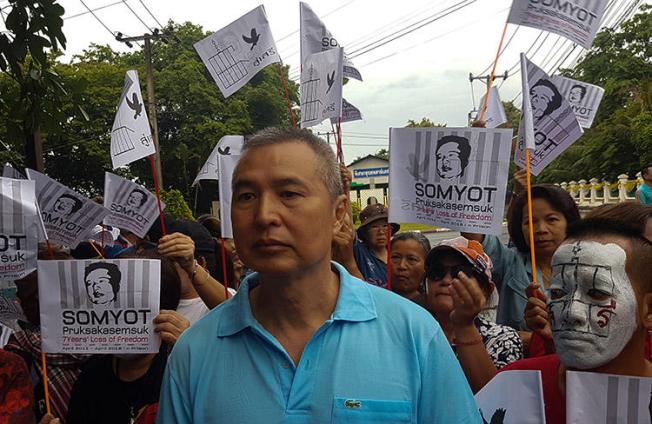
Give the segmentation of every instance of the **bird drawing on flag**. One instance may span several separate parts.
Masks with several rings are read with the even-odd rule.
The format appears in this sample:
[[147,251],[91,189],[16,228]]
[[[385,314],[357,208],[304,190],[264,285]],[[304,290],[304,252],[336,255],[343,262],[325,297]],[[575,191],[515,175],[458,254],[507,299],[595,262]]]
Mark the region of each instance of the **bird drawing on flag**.
[[329,92],[333,85],[335,80],[335,70],[333,70],[331,74],[327,75],[327,81],[328,87],[326,91],[326,95]]
[[230,146],[227,146],[223,149],[219,147],[218,148],[218,153],[221,155],[230,155]]
[[247,43],[252,45],[251,46],[250,51],[256,46],[260,38],[260,34],[258,34],[256,28],[252,28],[250,33],[250,37],[244,36],[246,35],[242,35],[243,40]]
[[503,424],[507,410],[502,408],[498,408],[493,414],[490,422],[487,422],[483,414],[481,408],[480,410],[481,416],[484,424]]
[[135,112],[134,119],[138,119],[136,118],[141,115],[143,107],[143,104],[139,102],[138,98],[136,93],[134,92],[132,95],[132,100],[130,101],[128,97],[125,98],[128,106],[131,109]]

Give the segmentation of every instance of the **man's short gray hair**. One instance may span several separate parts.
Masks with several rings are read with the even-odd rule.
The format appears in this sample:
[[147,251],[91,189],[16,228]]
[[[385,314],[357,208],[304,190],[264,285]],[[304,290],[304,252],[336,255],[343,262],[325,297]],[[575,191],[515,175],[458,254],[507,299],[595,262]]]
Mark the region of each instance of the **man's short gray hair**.
[[315,135],[310,131],[306,129],[268,127],[258,132],[244,142],[242,150],[243,156],[248,151],[260,147],[282,142],[299,143],[307,145],[317,156],[318,168],[318,172],[333,201],[338,196],[343,194],[343,187],[341,179],[339,166],[335,154],[327,142]]
[[400,241],[414,240],[419,243],[424,253],[424,258],[426,257],[431,249],[431,245],[430,242],[426,236],[419,232],[413,231],[409,231],[396,234],[392,237],[390,247],[393,247],[394,243]]

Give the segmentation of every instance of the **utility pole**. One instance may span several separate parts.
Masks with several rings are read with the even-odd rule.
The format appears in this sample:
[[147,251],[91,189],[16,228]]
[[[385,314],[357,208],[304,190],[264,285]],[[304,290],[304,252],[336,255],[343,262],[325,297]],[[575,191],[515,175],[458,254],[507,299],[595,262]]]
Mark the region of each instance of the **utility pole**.
[[[472,73],[469,73],[469,81],[471,84],[472,92],[473,94],[473,80],[480,80],[484,82],[486,87],[488,88],[489,83],[491,76],[489,75],[474,76]],[[468,113],[469,123],[478,118],[481,111],[474,108],[473,110]],[[506,71],[501,75],[494,75],[494,81],[497,79],[501,79],[506,80],[509,76],[508,71]],[[474,114],[478,114],[474,117]],[[479,106],[482,108],[482,105]],[[486,95],[486,88],[485,93]]]
[[145,34],[141,36],[129,37],[124,37],[122,33],[118,32],[116,36],[116,41],[124,42],[127,46],[132,47],[132,42],[144,41],[144,51],[146,70],[146,75],[148,110],[148,116],[152,132],[152,136],[156,152],[154,155],[155,169],[158,185],[163,188],[163,182],[161,166],[159,139],[153,79],[153,71],[151,51],[151,41],[159,39],[166,43],[168,42],[166,34],[162,33],[158,29],[154,29],[151,34]]

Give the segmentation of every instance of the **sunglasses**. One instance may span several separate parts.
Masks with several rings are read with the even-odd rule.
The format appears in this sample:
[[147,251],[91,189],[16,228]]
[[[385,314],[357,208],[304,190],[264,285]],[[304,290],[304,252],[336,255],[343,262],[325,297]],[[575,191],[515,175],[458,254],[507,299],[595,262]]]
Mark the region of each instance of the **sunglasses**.
[[463,264],[451,266],[446,266],[441,263],[437,262],[431,266],[427,268],[426,273],[427,278],[431,280],[441,280],[445,278],[447,274],[450,274],[452,278],[456,278],[461,271],[468,276],[476,276],[477,272],[473,266],[469,264]]

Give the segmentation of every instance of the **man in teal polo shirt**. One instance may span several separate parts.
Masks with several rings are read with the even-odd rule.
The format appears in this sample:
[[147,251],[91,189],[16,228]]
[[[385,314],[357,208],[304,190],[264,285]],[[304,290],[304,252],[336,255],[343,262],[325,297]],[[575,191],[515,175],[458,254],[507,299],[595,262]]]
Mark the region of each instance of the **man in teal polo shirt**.
[[642,204],[647,205],[652,205],[652,164],[648,164],[643,167],[641,173],[643,179],[643,183],[636,193],[636,197]]
[[331,240],[345,220],[346,208],[337,162],[329,145],[306,130],[266,129],[246,142],[233,178],[232,219],[236,249],[243,262],[256,271],[243,282],[237,295],[213,310],[184,334],[177,343],[169,360],[160,398],[158,423],[320,423],[343,422],[370,423],[482,423],[467,382],[438,324],[427,312],[405,299],[352,277],[342,266],[331,261]]

